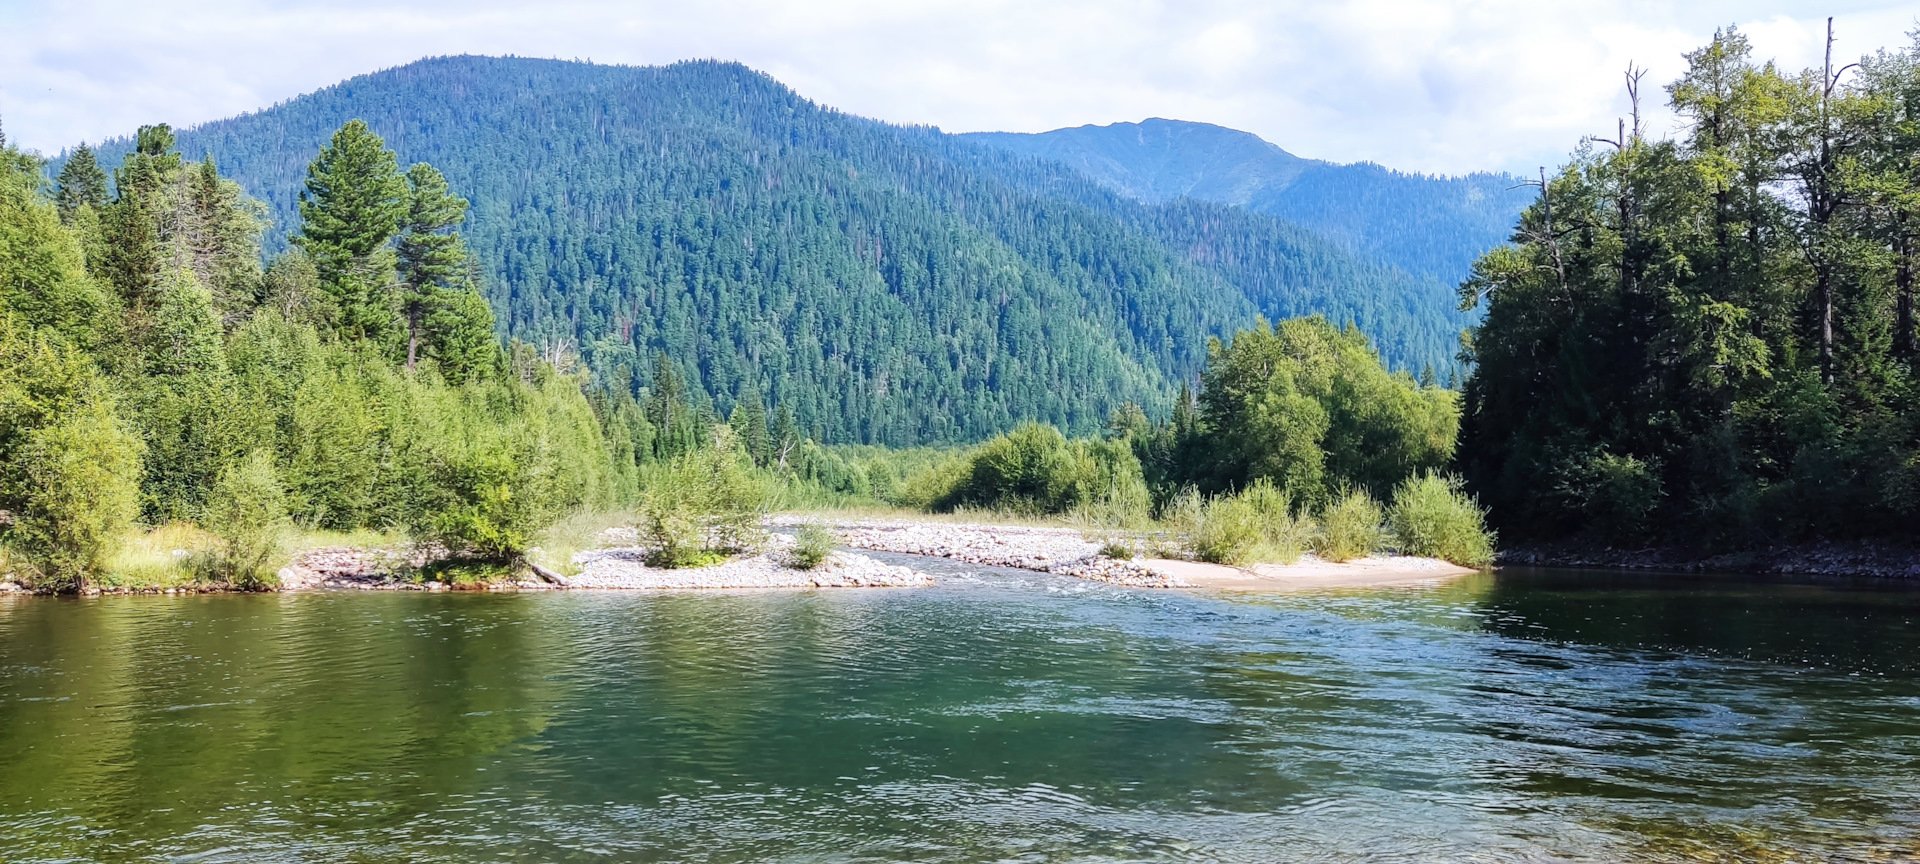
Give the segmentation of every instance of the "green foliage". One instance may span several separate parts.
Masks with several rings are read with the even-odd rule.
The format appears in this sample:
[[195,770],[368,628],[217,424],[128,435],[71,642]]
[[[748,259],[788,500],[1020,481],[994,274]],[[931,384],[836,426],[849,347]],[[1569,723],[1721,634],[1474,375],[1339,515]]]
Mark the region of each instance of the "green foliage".
[[251,589],[269,588],[275,584],[275,565],[281,554],[289,525],[284,492],[277,477],[273,456],[265,450],[256,450],[221,470],[204,513],[203,526],[219,539],[212,569],[215,576],[236,586]]
[[305,188],[299,199],[300,233],[293,241],[313,259],[321,287],[328,292],[339,315],[335,323],[342,334],[355,338],[383,339],[392,335],[395,314],[384,292],[396,268],[393,252],[389,245],[409,211],[408,181],[400,174],[396,156],[363,120],[352,120],[335,132],[327,147],[308,166]]
[[788,556],[789,564],[796,569],[811,570],[820,567],[832,553],[836,540],[832,532],[823,525],[809,522],[802,525],[796,530],[795,543]]
[[[924,128],[901,128],[825,109],[736,64],[696,62],[646,69],[522,59],[449,56],[375,74],[252,114],[181,133],[183,150],[216,153],[246,186],[268,197],[278,225],[299,226],[323,199],[318,189],[297,200],[310,147],[356,116],[404,152],[390,164],[361,131],[335,143],[313,178],[378,192],[325,208],[364,214],[334,220],[371,230],[351,252],[346,231],[315,220],[301,232],[327,283],[348,300],[337,313],[344,322],[388,283],[356,277],[320,247],[368,255],[406,194],[388,185],[405,163],[429,161],[473,204],[462,229],[504,334],[536,346],[573,345],[584,368],[608,385],[635,391],[655,387],[652,358],[664,353],[682,378],[682,403],[724,418],[749,395],[793,415],[796,443],[954,444],[987,439],[1029,418],[1081,435],[1096,432],[1111,410],[1129,402],[1155,406],[1206,363],[1205,339],[1255,320],[1318,313],[1363,327],[1395,369],[1450,368],[1464,316],[1446,286],[1356,254],[1349,245],[1255,212],[1195,200],[1147,204],[1114,193],[1064,167],[1012,156]],[[673,426],[648,416],[673,456],[705,434],[699,420]],[[1315,195],[1354,200],[1331,186]]]
[[1214,343],[1202,382],[1199,422],[1183,443],[1185,474],[1204,489],[1232,489],[1256,479],[1267,479],[1308,503],[1325,502],[1338,489],[1351,485],[1383,494],[1404,476],[1439,467],[1449,457],[1460,419],[1452,392],[1418,385],[1411,377],[1386,371],[1364,337],[1353,329],[1337,330],[1321,318],[1305,318],[1240,331],[1228,344]]
[[1264,518],[1252,503],[1238,496],[1216,498],[1207,502],[1189,538],[1189,543],[1196,557],[1203,561],[1236,566],[1253,563],[1264,538]]
[[62,412],[60,416],[28,433],[17,455],[28,488],[7,537],[8,546],[22,554],[36,571],[36,585],[61,591],[83,586],[98,575],[114,544],[130,530],[136,515],[140,456],[140,443],[123,425],[107,395],[95,391]]
[[[429,164],[419,162],[406,171],[407,208],[397,249],[400,284],[400,306],[407,325],[406,365],[409,370],[416,364],[423,335],[431,331],[455,342],[436,354],[451,355],[462,379],[475,341],[470,329],[475,320],[462,300],[473,293],[463,290],[468,260],[462,239],[451,230],[464,219],[468,202],[452,194],[443,175]],[[483,337],[486,347],[492,347],[491,314],[486,315]],[[429,308],[441,314],[436,326],[428,331]]]
[[1913,297],[1920,263],[1920,57],[1913,48],[1870,56],[1827,87],[1821,69],[1794,75],[1754,59],[1747,38],[1731,28],[1688,56],[1688,70],[1667,89],[1685,132],[1676,140],[1651,140],[1632,133],[1617,146],[1584,149],[1544,184],[1509,245],[1481,258],[1461,296],[1487,313],[1473,336],[1459,467],[1506,538],[1732,547],[1747,543],[1911,536],[1914,515],[1904,473],[1920,450],[1920,344]]
[[1387,512],[1394,543],[1402,554],[1443,559],[1462,566],[1485,567],[1493,562],[1494,538],[1485,525],[1483,512],[1457,478],[1428,473],[1402,481]]
[[652,477],[644,499],[639,535],[650,550],[650,563],[664,567],[692,567],[715,563],[730,555],[757,549],[765,542],[762,524],[772,496],[765,480],[753,470],[750,460],[725,426],[715,426],[711,445],[684,455],[667,464]]
[[1252,483],[1237,496],[1249,506],[1260,519],[1262,544],[1259,555],[1261,561],[1286,564],[1294,563],[1312,543],[1317,527],[1315,520],[1308,514],[1298,509],[1290,496],[1276,485],[1263,478]]
[[1109,508],[1126,506],[1128,496],[1137,498],[1141,482],[1138,462],[1124,442],[1067,439],[1058,429],[1030,422],[978,446],[967,455],[965,469],[952,477],[956,482],[931,501],[932,509],[951,510],[965,507],[1008,510],[1013,512],[1058,515],[1101,502]]
[[0,309],[15,318],[19,326],[48,329],[84,348],[103,343],[112,330],[104,326],[115,314],[114,304],[109,294],[87,275],[84,250],[72,234],[61,229],[56,209],[38,196],[39,176],[18,166],[0,162]]
[[[634,491],[637,456],[630,445],[651,435],[644,425],[622,428],[624,451],[604,433],[636,412],[631,396],[598,414],[581,376],[561,374],[529,348],[520,351],[507,375],[486,304],[469,280],[448,213],[463,206],[430,168],[416,165],[409,196],[385,147],[362,126],[348,125],[313,165],[301,249],[279,257],[263,275],[259,266],[261,209],[209,160],[184,165],[165,126],[144,127],[117,173],[113,199],[102,202],[82,161],[63,171],[67,226],[38,192],[37,167],[19,159],[0,166],[0,545],[56,588],[75,588],[98,575],[139,504],[154,524],[200,517],[214,536],[200,556],[215,577],[250,587],[268,582],[275,535],[288,516],[307,526],[343,530],[402,525],[472,561],[513,565],[540,528],[568,511],[604,508]],[[409,376],[396,367],[400,344],[375,320],[401,305],[394,289],[406,281],[427,291],[420,320],[426,365]],[[176,580],[177,568],[146,550],[122,577]],[[404,264],[394,250],[401,215],[408,216]],[[101,280],[117,289],[123,303],[99,287]]]
[[1170,508],[1170,520],[1186,533],[1188,545],[1195,557],[1203,561],[1238,566],[1260,563],[1294,564],[1315,536],[1315,522],[1307,515],[1296,512],[1290,498],[1270,481],[1259,480],[1237,495],[1220,496],[1204,502],[1193,489],[1183,493]]
[[89,208],[97,213],[105,208],[109,201],[108,177],[98,163],[93,150],[83,143],[68,157],[58,176],[55,200],[62,220],[70,223],[81,208]]
[[1374,554],[1385,545],[1386,535],[1383,524],[1384,514],[1375,499],[1363,489],[1353,489],[1339,496],[1321,515],[1320,530],[1313,544],[1314,553],[1326,560],[1338,563]]
[[1649,536],[1653,514],[1663,498],[1661,477],[1655,466],[1636,457],[1599,452],[1559,468],[1553,498],[1575,519],[1598,537],[1623,541],[1644,540]]
[[141,331],[140,374],[132,378],[132,412],[147,449],[146,476],[142,484],[144,509],[156,523],[190,517],[203,506],[220,470],[240,453],[241,430],[235,428],[233,380],[228,366],[219,323],[210,292],[190,270],[171,270],[155,289],[152,315]]

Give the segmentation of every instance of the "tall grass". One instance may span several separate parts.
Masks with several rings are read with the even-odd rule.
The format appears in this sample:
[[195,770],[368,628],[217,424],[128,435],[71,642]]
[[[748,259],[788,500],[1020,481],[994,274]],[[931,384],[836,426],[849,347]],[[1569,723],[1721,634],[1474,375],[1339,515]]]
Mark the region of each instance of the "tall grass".
[[1457,478],[1429,473],[1404,480],[1396,490],[1388,516],[1395,543],[1403,554],[1440,558],[1462,566],[1483,567],[1491,563],[1494,555],[1494,536],[1485,526],[1484,513]]
[[1168,508],[1169,519],[1186,536],[1190,551],[1199,560],[1236,566],[1258,563],[1292,564],[1298,560],[1314,536],[1315,520],[1295,509],[1291,497],[1268,480],[1262,479],[1235,495],[1205,500],[1190,490],[1177,497]]
[[1379,504],[1364,489],[1354,489],[1342,494],[1321,516],[1321,528],[1314,543],[1314,552],[1325,560],[1338,563],[1372,555],[1385,545],[1384,515]]
[[218,537],[190,523],[176,522],[161,525],[148,530],[137,530],[120,543],[106,561],[99,583],[104,588],[175,588],[192,586],[206,581],[207,563],[221,543]]

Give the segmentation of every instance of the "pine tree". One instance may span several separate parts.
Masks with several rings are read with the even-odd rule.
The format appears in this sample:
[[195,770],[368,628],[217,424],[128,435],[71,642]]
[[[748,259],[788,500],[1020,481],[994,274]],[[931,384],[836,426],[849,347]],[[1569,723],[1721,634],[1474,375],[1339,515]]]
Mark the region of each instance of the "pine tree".
[[151,302],[155,285],[161,274],[170,240],[161,216],[171,211],[172,203],[168,199],[182,164],[169,126],[158,124],[139,128],[135,146],[116,173],[116,197],[102,221],[105,249],[100,274],[135,311],[145,311]]
[[[443,175],[429,164],[417,163],[406,172],[408,209],[398,247],[401,308],[407,326],[406,367],[410,372],[416,365],[422,336],[423,320],[437,293],[449,293],[449,308],[459,308],[458,283],[466,273],[467,258],[462,239],[452,230],[463,220],[468,202],[452,194]],[[486,322],[490,341],[491,315]]]
[[106,173],[98,164],[93,150],[83,142],[69,157],[58,176],[56,200],[63,223],[71,224],[75,213],[82,207],[89,207],[97,212],[105,209],[109,201]]
[[408,210],[407,182],[399,172],[396,155],[360,120],[352,120],[334,134],[328,146],[311,162],[299,204],[302,231],[292,240],[313,258],[321,284],[337,303],[337,328],[344,336],[374,339],[388,334],[394,325],[389,293],[394,271],[390,244]]
[[789,467],[791,456],[800,443],[800,436],[794,414],[789,406],[782,404],[779,408],[769,436],[772,462],[777,468],[783,471]]
[[432,289],[422,304],[420,330],[428,355],[438,363],[442,375],[451,383],[463,383],[484,377],[497,366],[499,351],[492,311],[485,298],[473,289],[436,288]]
[[756,465],[763,466],[768,465],[772,454],[766,410],[757,392],[749,391],[737,400],[728,421],[743,449]]

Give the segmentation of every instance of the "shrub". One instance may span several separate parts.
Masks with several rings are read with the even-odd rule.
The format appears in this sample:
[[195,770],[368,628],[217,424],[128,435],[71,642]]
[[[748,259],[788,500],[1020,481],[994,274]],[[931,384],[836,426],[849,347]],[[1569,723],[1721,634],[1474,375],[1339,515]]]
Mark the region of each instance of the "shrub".
[[1590,454],[1562,471],[1553,493],[1573,515],[1585,524],[1581,526],[1601,537],[1640,540],[1650,535],[1652,515],[1664,495],[1657,465],[1630,455],[1618,455],[1605,451]]
[[[1138,459],[1125,441],[1068,440],[1056,427],[1029,422],[970,451],[956,467],[947,466],[925,478],[925,488],[913,497],[926,499],[928,509],[947,511],[974,508],[1038,515],[1053,515],[1081,511],[1100,510],[1088,518],[1136,520],[1149,500]],[[944,493],[930,481],[944,481]]]
[[426,535],[451,549],[485,560],[500,562],[517,560],[529,545],[540,520],[522,464],[506,449],[483,449],[438,465],[436,483],[439,501],[427,512]]
[[1481,567],[1491,563],[1493,556],[1493,538],[1486,527],[1483,512],[1471,496],[1465,492],[1460,479],[1427,473],[1403,481],[1396,490],[1388,516],[1395,542],[1403,554],[1440,558],[1462,566]]
[[1256,552],[1259,560],[1285,564],[1295,563],[1313,541],[1315,523],[1310,517],[1296,510],[1290,497],[1269,480],[1261,477],[1239,495],[1258,515],[1262,537],[1262,548]]
[[761,524],[773,495],[766,481],[756,473],[726,427],[716,426],[713,446],[680,456],[654,477],[641,510],[640,535],[651,548],[650,563],[664,567],[691,567],[713,563],[730,554],[758,549],[766,538]]
[[1143,479],[1137,473],[1130,476],[1122,475],[1111,478],[1108,487],[1098,497],[1077,503],[1068,514],[1068,521],[1085,529],[1128,530],[1143,528],[1151,523],[1151,495]]
[[1261,514],[1247,499],[1235,496],[1214,499],[1204,506],[1197,528],[1191,533],[1189,541],[1196,557],[1203,561],[1231,565],[1240,565],[1254,562],[1265,540]]
[[25,559],[38,587],[73,591],[100,574],[104,562],[116,543],[129,532],[137,512],[141,444],[125,427],[104,395],[94,394],[62,417],[29,433],[20,454],[26,481],[25,505],[8,533],[10,546]]
[[1340,496],[1324,513],[1314,547],[1316,554],[1331,562],[1343,562],[1372,554],[1382,546],[1385,538],[1382,524],[1383,516],[1381,508],[1364,489],[1352,489]]
[[204,527],[216,536],[217,542],[212,562],[214,574],[237,587],[254,589],[274,585],[274,564],[281,551],[287,523],[287,511],[284,492],[276,475],[272,457],[264,451],[256,450],[243,459],[224,468],[215,482],[204,518]]
[[933,510],[956,495],[956,491],[966,479],[970,463],[966,457],[954,454],[910,473],[901,481],[891,503],[917,510]]
[[1132,560],[1137,554],[1132,546],[1120,539],[1110,538],[1103,542],[1097,554],[1104,557],[1117,560]]
[[818,523],[808,523],[799,527],[796,533],[795,544],[788,556],[789,564],[796,569],[809,570],[815,569],[822,565],[832,553],[836,539],[830,530]]

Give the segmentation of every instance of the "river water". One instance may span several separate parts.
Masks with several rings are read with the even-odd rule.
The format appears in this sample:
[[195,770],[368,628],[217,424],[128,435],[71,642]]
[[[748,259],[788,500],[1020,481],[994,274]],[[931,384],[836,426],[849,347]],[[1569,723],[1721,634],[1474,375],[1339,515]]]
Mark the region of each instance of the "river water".
[[1120,589],[1045,576],[949,567],[939,588],[791,593],[343,594],[0,600],[0,861],[356,862],[1337,861],[1910,860],[1920,856],[1920,592],[1869,586],[1766,583],[1720,578],[1510,570],[1423,589],[1236,598]]

